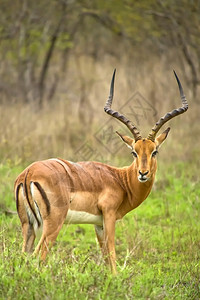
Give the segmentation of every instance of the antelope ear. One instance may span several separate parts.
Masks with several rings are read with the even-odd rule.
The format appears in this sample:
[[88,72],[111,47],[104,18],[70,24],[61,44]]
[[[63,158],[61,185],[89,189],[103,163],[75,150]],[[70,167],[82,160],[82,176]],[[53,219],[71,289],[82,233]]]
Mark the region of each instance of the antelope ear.
[[157,149],[163,142],[164,142],[167,137],[170,130],[170,127],[168,127],[164,132],[157,137],[155,141]]
[[117,134],[119,135],[123,142],[125,142],[125,143],[129,148],[133,149],[133,147],[134,139],[133,139],[128,136],[121,135],[120,133],[116,131]]

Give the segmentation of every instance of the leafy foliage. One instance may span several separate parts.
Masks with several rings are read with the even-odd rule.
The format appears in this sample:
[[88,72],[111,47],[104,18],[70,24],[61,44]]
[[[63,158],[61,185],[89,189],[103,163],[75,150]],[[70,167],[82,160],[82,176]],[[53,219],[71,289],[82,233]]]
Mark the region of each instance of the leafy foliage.
[[[27,102],[39,102],[41,107],[45,97],[49,100],[55,92],[60,71],[66,71],[69,61],[73,56],[77,59],[82,55],[86,55],[96,61],[101,60],[106,55],[119,58],[125,54],[131,62],[134,53],[142,63],[146,56],[163,55],[169,56],[169,52],[173,49],[177,52],[176,59],[181,66],[188,83],[192,87],[195,98],[199,82],[198,78],[199,72],[199,51],[200,47],[199,32],[199,1],[159,1],[155,0],[147,1],[121,1],[117,0],[107,1],[96,0],[92,1],[51,1],[43,0],[36,4],[32,1],[18,1],[14,4],[10,1],[1,1],[0,8],[0,36],[1,40],[0,51],[0,60],[2,64],[0,75],[7,79],[2,85],[4,93],[8,94],[6,84],[12,84],[15,88],[9,97],[13,99],[17,92],[19,98]],[[53,81],[54,88],[53,92],[47,86],[47,81]],[[8,77],[12,71],[13,78]],[[189,73],[185,72],[188,65]]]

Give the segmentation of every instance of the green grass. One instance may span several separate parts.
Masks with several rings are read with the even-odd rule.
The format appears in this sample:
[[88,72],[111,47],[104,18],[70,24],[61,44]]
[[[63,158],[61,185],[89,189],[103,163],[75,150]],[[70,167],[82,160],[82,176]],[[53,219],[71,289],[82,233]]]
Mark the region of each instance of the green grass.
[[17,215],[11,215],[6,212],[10,210],[15,211],[15,204],[13,196],[13,184],[15,176],[24,168],[7,163],[0,166],[0,202],[1,206],[0,223],[0,243],[1,251],[0,280],[0,299],[146,299],[200,299],[200,293],[200,183],[196,175],[199,167],[194,164],[184,163],[165,166],[161,164],[157,176],[157,180],[150,196],[142,205],[128,215],[121,221],[116,224],[116,243],[118,276],[113,277],[104,265],[95,239],[94,228],[90,225],[77,225],[63,226],[56,243],[52,249],[45,264],[41,265],[38,259],[21,254],[22,239],[19,219]]

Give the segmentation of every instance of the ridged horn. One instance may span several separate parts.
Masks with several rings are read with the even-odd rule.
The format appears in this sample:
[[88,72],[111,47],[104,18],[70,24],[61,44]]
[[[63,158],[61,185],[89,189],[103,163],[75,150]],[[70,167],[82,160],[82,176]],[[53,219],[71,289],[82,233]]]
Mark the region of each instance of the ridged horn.
[[123,123],[125,124],[132,134],[134,136],[135,142],[138,140],[142,139],[142,138],[136,126],[129,120],[123,115],[118,112],[111,109],[112,102],[113,98],[114,90],[114,84],[116,69],[115,69],[112,77],[110,89],[110,93],[107,101],[104,108],[104,111],[113,117],[117,119]]
[[180,95],[182,103],[182,107],[179,108],[167,113],[162,117],[160,119],[151,130],[147,138],[148,139],[154,142],[157,133],[164,124],[171,119],[187,111],[188,107],[188,104],[185,96],[183,90],[182,86],[178,77],[175,71],[174,70],[174,74],[178,84]]

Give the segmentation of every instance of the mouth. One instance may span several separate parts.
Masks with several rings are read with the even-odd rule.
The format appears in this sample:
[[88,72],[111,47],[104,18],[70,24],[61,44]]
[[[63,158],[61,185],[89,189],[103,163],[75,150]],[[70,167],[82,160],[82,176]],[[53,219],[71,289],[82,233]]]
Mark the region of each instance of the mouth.
[[148,181],[148,178],[145,176],[138,176],[138,180],[143,183]]

